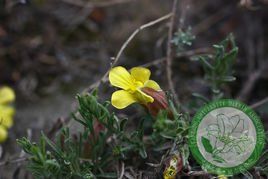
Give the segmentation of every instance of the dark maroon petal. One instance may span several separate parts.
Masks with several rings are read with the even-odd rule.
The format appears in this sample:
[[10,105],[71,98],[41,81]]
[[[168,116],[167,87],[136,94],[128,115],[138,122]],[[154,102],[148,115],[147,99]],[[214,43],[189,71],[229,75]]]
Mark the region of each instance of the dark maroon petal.
[[151,88],[146,87],[141,89],[143,90],[142,91],[153,98],[154,100],[154,102],[150,103],[148,103],[145,105],[149,111],[151,115],[156,116],[157,116],[160,110],[168,110],[168,104],[165,93],[162,91],[158,91]]

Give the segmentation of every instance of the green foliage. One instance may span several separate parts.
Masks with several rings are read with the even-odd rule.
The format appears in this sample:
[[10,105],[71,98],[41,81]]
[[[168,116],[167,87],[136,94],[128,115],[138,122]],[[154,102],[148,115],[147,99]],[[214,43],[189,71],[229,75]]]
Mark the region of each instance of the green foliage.
[[[157,157],[156,160],[161,160],[164,151],[171,153],[181,153],[184,163],[188,164],[189,151],[188,146],[185,144],[187,135],[189,117],[178,113],[170,101],[173,119],[169,119],[167,111],[162,111],[157,117],[153,126],[153,131],[149,140],[144,140],[144,124],[146,119],[141,119],[136,130],[130,131],[127,128],[127,119],[120,119],[113,113],[108,110],[109,102],[103,104],[99,103],[97,99],[96,92],[90,95],[78,96],[79,106],[78,110],[79,114],[73,114],[73,118],[82,125],[83,131],[78,133],[70,134],[70,130],[67,126],[61,130],[53,141],[49,139],[43,134],[38,145],[25,138],[19,139],[18,143],[29,156],[28,168],[33,175],[37,178],[117,178],[116,168],[115,167],[119,161],[130,162],[129,165],[138,165],[132,159],[139,157],[141,162],[144,158],[148,161],[148,151]],[[161,149],[158,146],[163,146],[168,143],[173,145],[172,149],[167,148]],[[179,145],[183,145],[183,147],[175,147]]]
[[[153,125],[154,132],[152,137],[155,138],[155,142],[158,139],[163,139],[163,138],[175,140],[180,140],[187,135],[189,125],[187,121],[186,120],[186,116],[182,115],[180,115],[173,118],[175,119],[169,119],[167,111],[163,111],[159,113],[154,124]],[[161,136],[161,138],[158,137]]]
[[82,137],[79,141],[72,138],[70,136],[68,128],[64,128],[57,137],[55,144],[50,140],[43,134],[40,140],[40,144],[38,145],[31,143],[28,139],[24,138],[18,140],[18,144],[22,147],[25,152],[30,155],[28,164],[28,168],[31,172],[36,178],[94,178],[93,171],[97,168],[96,164],[100,164],[104,159],[100,161],[95,161],[87,160],[82,158],[83,147],[82,142]]
[[238,48],[235,43],[234,38],[232,34],[230,34],[227,38],[218,44],[213,46],[215,50],[215,53],[211,55],[207,55],[199,56],[199,59],[202,64],[203,68],[205,72],[205,78],[211,86],[213,95],[213,99],[220,99],[223,95],[222,91],[221,90],[222,85],[228,82],[236,81],[234,80],[236,79],[233,75],[233,73],[232,68],[237,56],[238,50]]
[[27,167],[36,178],[53,178],[51,177],[55,178],[60,175],[61,166],[59,164],[53,157],[51,153],[46,151],[45,146],[45,139],[42,135],[39,145],[32,143],[27,139],[23,138],[17,141],[19,145],[24,148],[23,149],[24,151],[31,156],[29,159],[30,161]]
[[178,30],[175,34],[173,40],[172,38],[172,42],[177,48],[177,53],[183,52],[182,51],[186,48],[184,47],[191,46],[193,41],[195,40],[195,36],[192,34],[190,26],[187,30],[183,31],[182,29],[178,29]]
[[[119,161],[128,161],[133,162],[131,158],[140,158],[141,160],[148,158],[147,150],[152,150],[144,139],[144,119],[140,121],[140,122],[136,130],[130,131],[126,127],[127,119],[120,119],[113,113],[108,110],[109,105],[108,101],[103,104],[98,102],[96,93],[90,94],[92,95],[77,96],[79,103],[78,114],[73,114],[73,118],[82,125],[81,127],[81,131],[77,133],[70,133],[70,128],[65,127],[59,132],[54,140],[50,140],[43,133],[39,143],[39,144],[34,143],[25,138],[19,139],[17,142],[29,156],[28,169],[36,178],[117,178],[116,168],[115,167]],[[169,139],[162,137],[163,141],[177,138],[180,132],[187,132],[180,127],[179,129],[174,129],[169,135],[174,136]],[[157,130],[164,131],[165,125],[161,126],[161,120],[156,125]],[[176,124],[182,125],[178,117],[176,121]],[[135,166],[135,163],[130,164]]]
[[190,116],[187,114],[182,114],[178,112],[174,106],[173,102],[169,99],[169,106],[171,110],[171,112],[165,111],[161,111],[156,118],[153,125],[153,132],[151,136],[151,140],[153,144],[153,150],[157,152],[159,156],[159,152],[167,151],[169,155],[174,154],[180,154],[182,158],[184,167],[188,165],[189,151],[188,144],[187,144]]

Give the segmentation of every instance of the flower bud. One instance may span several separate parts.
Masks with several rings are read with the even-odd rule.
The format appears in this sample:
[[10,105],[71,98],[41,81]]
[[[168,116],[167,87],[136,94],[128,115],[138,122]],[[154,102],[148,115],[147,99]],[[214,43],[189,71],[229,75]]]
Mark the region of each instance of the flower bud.
[[[155,90],[151,88],[145,87],[146,88],[142,88],[142,91],[153,98],[155,100],[151,103],[148,103],[145,105],[149,111],[149,113],[153,116],[157,116],[160,110],[168,110],[168,104],[165,93],[162,90],[160,91]],[[169,111],[169,115],[171,115],[171,111]]]

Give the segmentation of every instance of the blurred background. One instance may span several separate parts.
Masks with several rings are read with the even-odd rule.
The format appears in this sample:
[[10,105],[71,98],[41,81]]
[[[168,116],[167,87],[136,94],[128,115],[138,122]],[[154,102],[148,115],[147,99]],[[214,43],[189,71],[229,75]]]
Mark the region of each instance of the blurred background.
[[[171,12],[172,6],[172,0],[97,0],[93,1],[87,0],[0,0],[0,85],[9,85],[15,90],[17,98],[15,103],[16,115],[13,126],[9,131],[9,138],[5,143],[1,144],[0,161],[5,161],[20,156],[21,150],[16,144],[16,139],[25,136],[29,136],[35,141],[40,135],[40,131],[49,132],[58,119],[68,117],[71,112],[75,110],[76,104],[75,95],[86,89],[95,82],[109,69],[112,59],[117,53],[124,42],[141,25],[165,15]],[[239,99],[250,105],[268,96],[267,48],[268,36],[268,0],[243,0],[237,1],[227,0],[223,1],[215,0],[193,1],[187,1],[184,25],[186,29],[190,28],[195,37],[192,45],[185,50],[210,48],[215,44],[224,39],[229,33],[233,32],[239,49],[238,59],[235,65],[235,75],[238,80],[225,87],[226,96]],[[139,33],[129,45],[120,58],[119,64],[128,68],[145,64],[166,56],[168,29],[168,21],[164,21]],[[210,91],[203,79],[204,73],[199,63],[192,61],[187,57],[176,57],[173,62],[173,77],[175,88],[180,100],[184,104],[191,104],[193,91],[206,95]],[[148,67],[153,71],[152,78],[160,83],[163,89],[168,90],[165,68],[165,63],[160,63]],[[16,178],[18,171],[25,169],[19,164],[10,164],[3,162],[0,165],[0,178]],[[109,100],[113,90],[107,83],[99,88],[99,95],[102,100]],[[268,120],[268,103],[256,109],[264,121]],[[132,113],[137,110],[131,107],[123,112]]]

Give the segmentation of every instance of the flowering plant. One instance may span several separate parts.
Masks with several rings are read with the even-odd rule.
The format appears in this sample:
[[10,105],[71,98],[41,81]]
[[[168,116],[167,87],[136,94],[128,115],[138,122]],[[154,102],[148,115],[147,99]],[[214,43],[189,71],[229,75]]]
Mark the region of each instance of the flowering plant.
[[114,86],[123,89],[117,91],[112,94],[111,101],[112,105],[118,109],[122,109],[135,102],[139,103],[147,107],[151,114],[155,116],[161,110],[168,108],[167,100],[164,93],[158,84],[154,81],[150,79],[151,73],[149,69],[141,67],[135,67],[130,70],[130,74],[123,66],[119,66],[111,69],[109,73],[109,79],[110,83]]
[[[72,115],[73,119],[83,126],[78,132],[73,134],[68,126],[62,127],[55,137],[49,138],[43,133],[38,145],[26,138],[19,139],[18,143],[28,155],[28,168],[35,177],[40,178],[105,178],[142,177],[146,177],[144,173],[140,168],[145,169],[148,177],[157,178],[173,179],[179,176],[204,175],[210,175],[201,169],[199,165],[192,160],[188,147],[189,139],[188,132],[192,114],[199,105],[214,99],[220,99],[223,95],[223,84],[235,80],[232,76],[232,72],[231,68],[237,52],[237,48],[231,35],[226,40],[215,46],[215,53],[195,58],[201,62],[205,75],[205,79],[209,83],[211,94],[202,95],[195,93],[195,97],[191,104],[187,104],[175,105],[168,92],[164,91],[156,81],[150,79],[152,73],[149,69],[142,67],[135,67],[128,70],[121,66],[114,66],[107,72],[109,81],[112,86],[118,88],[111,96],[111,100],[103,103],[99,101],[97,90],[93,90],[91,93],[77,96],[79,107]],[[224,131],[224,125],[230,125],[235,126],[243,121],[236,119],[229,123],[223,124],[220,115],[214,125],[208,126],[206,136],[203,137],[202,143],[207,151],[218,154],[218,151],[213,151],[216,145],[219,150],[218,144],[228,146],[222,151],[226,153],[225,149],[231,149],[239,152],[240,145],[239,140],[233,140],[227,135],[229,131]],[[139,104],[147,110],[147,112],[127,115],[117,114],[112,109],[123,109],[135,103]],[[218,178],[227,178],[227,176],[219,175]],[[233,132],[239,132],[234,126]],[[217,144],[209,142],[213,139]],[[219,155],[215,155],[215,159],[219,159]],[[231,43],[231,51],[225,50],[230,48]],[[181,110],[183,106],[185,110]]]

